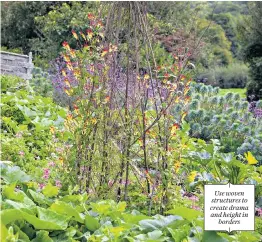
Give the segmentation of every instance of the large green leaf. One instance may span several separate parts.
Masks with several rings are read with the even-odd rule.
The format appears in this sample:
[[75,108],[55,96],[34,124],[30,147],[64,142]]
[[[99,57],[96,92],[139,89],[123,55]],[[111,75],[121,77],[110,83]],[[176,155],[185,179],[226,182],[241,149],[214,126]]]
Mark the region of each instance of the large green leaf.
[[34,222],[34,225],[32,222],[32,224],[36,229],[53,230],[58,230],[62,229],[63,230],[67,228],[67,224],[68,217],[66,216],[64,216],[50,210],[38,207],[37,206],[38,218],[37,220],[30,220]]
[[1,219],[2,223],[6,225],[17,220],[23,219],[34,226],[35,229],[50,230],[63,230],[67,228],[67,221],[68,217],[58,214],[50,210],[45,209],[43,208],[37,207],[38,217],[22,210],[16,209],[11,209],[3,210],[1,213]]
[[53,241],[49,236],[49,235],[48,231],[44,231],[42,230],[38,232],[37,233],[36,238],[35,238],[30,242],[53,242]]
[[6,227],[2,221],[1,222],[1,229],[0,238],[2,242],[5,242],[8,235],[8,231]]
[[65,204],[67,203],[61,201],[57,201],[57,202],[52,204],[50,208],[52,210],[60,214],[69,215],[67,216],[72,216],[74,220],[75,220],[81,223],[84,223],[84,219],[78,211],[69,204]]
[[30,118],[33,117],[37,116],[37,113],[34,111],[33,111],[27,107],[26,106],[22,106],[18,104],[17,103],[17,107],[23,112],[25,116]]
[[85,220],[85,224],[88,230],[92,231],[93,232],[100,228],[100,224],[98,220],[97,220],[93,217],[89,215],[86,215]]
[[168,228],[167,228],[171,235],[175,242],[176,241],[183,241],[183,239],[187,238],[187,237],[189,234],[190,229],[191,229],[189,225],[186,224],[176,229]]
[[25,233],[22,231],[21,230],[17,225],[13,225],[14,231],[15,233],[19,233],[18,234],[19,241],[28,242],[30,242],[30,240],[26,233]]
[[154,241],[159,239],[162,235],[163,234],[162,231],[158,230],[155,230],[151,232],[148,232],[148,238]]
[[228,240],[222,237],[215,232],[213,231],[204,231],[203,237],[202,240],[204,242],[211,242],[209,241],[216,242],[228,242]]
[[58,200],[65,202],[71,202],[76,203],[85,202],[87,198],[87,195],[85,194],[81,195],[79,194],[76,194],[72,195],[67,195],[63,197],[60,199]]
[[15,221],[23,218],[23,216],[21,212],[17,209],[8,209],[1,211],[1,224],[7,225],[8,224]]
[[28,190],[33,199],[37,204],[42,205],[51,205],[52,202],[48,199],[41,193],[37,193],[34,191],[30,189]]
[[31,177],[29,176],[24,172],[17,166],[12,167],[8,166],[5,171],[3,175],[2,173],[1,176],[5,181],[5,182],[9,184],[19,182],[27,182],[31,180]]
[[177,220],[181,220],[183,219],[179,216],[175,216],[171,215],[166,217],[159,215],[157,215],[153,218],[155,219],[149,219],[141,220],[139,223],[139,224],[141,227],[142,228],[151,231],[160,229],[167,226]]
[[126,223],[134,224],[138,224],[138,222],[145,219],[147,219],[151,218],[145,215],[141,214],[136,215],[130,214],[124,213],[126,214],[122,214],[123,218]]
[[199,216],[203,216],[203,213],[199,211],[185,207],[177,207],[171,210],[167,211],[167,214],[170,214],[182,216],[184,218],[191,221],[192,220],[198,218]]
[[25,196],[25,194],[23,192],[19,191],[15,191],[16,185],[16,183],[15,183],[5,186],[2,188],[3,190],[2,192],[4,197],[8,198],[6,199],[11,199],[17,201],[23,201]]
[[10,206],[15,209],[22,210],[30,214],[34,214],[34,213],[36,206],[35,204],[32,204],[24,202],[17,202],[10,200],[6,199],[4,202]]
[[48,182],[48,186],[47,184],[42,191],[45,196],[48,197],[53,197],[57,195],[59,190],[58,187],[54,186],[49,183]]

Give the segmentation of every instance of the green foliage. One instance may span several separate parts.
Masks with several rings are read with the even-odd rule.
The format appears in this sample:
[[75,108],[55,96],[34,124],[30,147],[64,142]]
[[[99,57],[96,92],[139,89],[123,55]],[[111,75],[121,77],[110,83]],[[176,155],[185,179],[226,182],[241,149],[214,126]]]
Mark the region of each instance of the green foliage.
[[221,88],[244,88],[249,79],[249,72],[248,74],[249,69],[245,64],[241,63],[234,63],[228,66],[217,67],[208,69],[197,75],[197,80],[201,80],[205,79],[207,84],[214,86],[218,86]]

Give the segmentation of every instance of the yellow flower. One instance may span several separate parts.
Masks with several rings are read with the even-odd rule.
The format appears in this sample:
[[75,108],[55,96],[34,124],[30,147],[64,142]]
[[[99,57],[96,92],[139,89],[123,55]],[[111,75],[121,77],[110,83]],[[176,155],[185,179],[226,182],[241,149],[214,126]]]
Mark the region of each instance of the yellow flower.
[[96,124],[97,123],[97,119],[96,118],[92,118],[91,121],[92,124]]
[[246,154],[245,152],[245,158],[246,158],[249,165],[254,165],[258,163],[258,162],[255,157],[254,157],[250,151],[249,150]]
[[188,177],[188,180],[190,183],[193,182],[197,174],[197,171],[194,171],[190,172],[190,173]]
[[34,188],[35,186],[35,182],[28,182],[27,185],[29,188]]
[[50,131],[53,135],[55,132],[55,127],[53,126],[50,127]]
[[65,83],[68,87],[71,87],[70,83],[66,78]]
[[64,161],[62,157],[60,157],[59,160],[59,161],[63,166]]
[[110,227],[110,231],[113,235],[114,233],[114,236],[118,236],[122,233],[121,232],[125,230],[123,227],[112,227],[111,229]]
[[65,70],[62,70],[62,74],[65,78],[66,77],[66,73]]
[[145,80],[148,80],[150,77],[147,73],[144,77]]
[[175,170],[176,174],[178,172],[180,167],[181,167],[181,162],[180,161],[176,161],[174,165]]

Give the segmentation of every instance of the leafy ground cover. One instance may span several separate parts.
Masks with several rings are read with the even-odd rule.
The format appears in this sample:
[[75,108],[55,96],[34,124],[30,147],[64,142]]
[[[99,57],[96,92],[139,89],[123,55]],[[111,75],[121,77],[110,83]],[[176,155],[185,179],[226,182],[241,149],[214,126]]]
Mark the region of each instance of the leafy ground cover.
[[[76,189],[69,189],[61,193],[57,187],[50,185],[46,186],[42,191],[39,191],[37,184],[27,175],[17,167],[13,167],[9,164],[1,162],[2,176],[2,195],[1,207],[3,211],[1,213],[1,241],[7,241],[32,242],[41,241],[45,242],[60,241],[147,241],[202,241],[206,242],[211,241],[258,241],[262,236],[257,232],[243,232],[230,234],[208,231],[203,232],[203,212],[182,206],[178,206],[171,210],[166,212],[166,216],[156,215],[152,217],[142,214],[136,210],[131,211],[127,206],[126,202],[117,202],[110,200],[105,200],[97,202],[88,201],[88,194],[76,194]],[[261,231],[261,221],[257,223],[257,229]],[[15,169],[16,177],[12,176]]]

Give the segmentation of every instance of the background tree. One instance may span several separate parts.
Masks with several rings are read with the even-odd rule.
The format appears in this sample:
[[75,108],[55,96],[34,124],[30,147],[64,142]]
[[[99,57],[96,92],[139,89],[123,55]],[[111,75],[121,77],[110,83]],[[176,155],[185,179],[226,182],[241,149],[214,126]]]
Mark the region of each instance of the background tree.
[[31,45],[30,40],[34,38],[39,38],[43,37],[41,32],[36,25],[34,20],[35,16],[39,16],[44,15],[55,5],[59,5],[61,3],[53,2],[1,2],[1,45],[6,46],[8,49],[13,48],[21,48],[26,55],[31,49]]
[[245,18],[240,27],[241,39],[245,47],[243,50],[243,54],[245,59],[250,67],[250,80],[247,84],[247,95],[248,99],[257,100],[262,98],[262,32],[261,28],[262,24],[262,2],[250,2],[248,6],[249,12],[250,15]]

